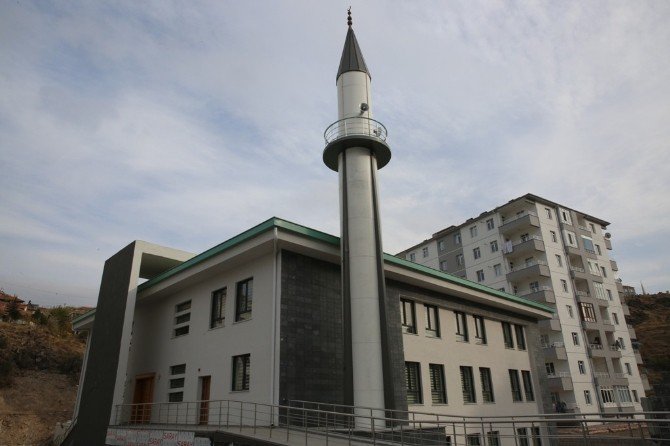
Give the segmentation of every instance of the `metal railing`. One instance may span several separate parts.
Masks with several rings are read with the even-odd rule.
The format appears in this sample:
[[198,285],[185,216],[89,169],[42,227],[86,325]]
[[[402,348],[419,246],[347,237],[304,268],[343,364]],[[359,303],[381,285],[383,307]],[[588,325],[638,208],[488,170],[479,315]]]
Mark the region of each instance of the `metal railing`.
[[387,137],[387,131],[384,125],[380,122],[370,118],[364,117],[349,117],[337,121],[330,125],[324,132],[324,137],[326,145],[338,139],[350,136],[364,136],[373,137],[382,141],[386,141]]
[[532,288],[528,290],[526,290],[518,294],[521,297],[527,296],[536,293],[543,291],[553,291],[553,289],[549,286],[544,285],[538,287],[534,289]]
[[501,226],[505,226],[506,224],[511,223],[519,219],[523,218],[527,216],[533,216],[537,217],[537,214],[533,211],[525,211],[522,213],[509,218],[506,218]]
[[573,444],[604,444],[603,440],[615,442],[632,440],[641,444],[652,437],[659,442],[670,444],[670,412],[630,412],[607,415],[602,413],[525,415],[480,417],[447,415],[434,413],[379,409],[302,401],[291,401],[287,406],[232,400],[218,400],[171,403],[130,404],[114,406],[110,427],[144,431],[228,433],[238,437],[253,438],[277,444],[362,445],[440,445],[492,444],[491,438],[496,435],[500,445],[525,444],[524,437],[532,443],[536,439],[547,445],[565,440]]
[[543,241],[542,237],[537,235],[533,235],[529,236],[525,239],[518,241],[520,242],[513,243],[513,247],[526,243],[532,240]]

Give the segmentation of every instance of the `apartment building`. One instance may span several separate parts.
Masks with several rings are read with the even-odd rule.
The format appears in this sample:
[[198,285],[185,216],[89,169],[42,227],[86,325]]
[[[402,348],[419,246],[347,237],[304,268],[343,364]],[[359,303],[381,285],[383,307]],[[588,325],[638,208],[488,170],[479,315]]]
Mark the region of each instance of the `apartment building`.
[[[546,304],[555,309],[554,319],[539,322],[539,339],[544,356],[545,372],[554,410],[572,412],[614,412],[642,410],[641,401],[649,387],[647,379],[637,368],[642,364],[633,327],[625,322],[629,312],[623,298],[624,288],[617,276],[618,266],[609,256],[612,246],[610,234],[605,232],[609,222],[532,194],[527,194],[458,225],[448,227],[434,234],[431,238],[400,253],[400,257],[474,281],[494,289]],[[506,348],[514,347],[512,337],[508,334]]]

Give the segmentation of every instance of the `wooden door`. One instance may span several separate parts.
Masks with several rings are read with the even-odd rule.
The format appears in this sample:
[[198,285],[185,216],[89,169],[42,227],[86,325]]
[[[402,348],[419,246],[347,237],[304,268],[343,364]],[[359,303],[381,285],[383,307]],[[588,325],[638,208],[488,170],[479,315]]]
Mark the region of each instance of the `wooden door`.
[[133,399],[133,403],[130,420],[131,424],[145,424],[150,422],[151,418],[151,413],[153,398],[154,378],[155,374],[137,376],[135,380],[135,386]]
[[211,376],[204,376],[200,378],[200,386],[201,390],[200,399],[199,422],[200,425],[208,424],[209,414],[209,402],[210,396]]

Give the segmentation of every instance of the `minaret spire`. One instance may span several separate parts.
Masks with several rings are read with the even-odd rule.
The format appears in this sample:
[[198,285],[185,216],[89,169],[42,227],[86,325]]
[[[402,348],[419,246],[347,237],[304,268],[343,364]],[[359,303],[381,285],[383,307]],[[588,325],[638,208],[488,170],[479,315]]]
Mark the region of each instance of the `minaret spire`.
[[353,71],[359,71],[365,73],[370,77],[370,75],[352,27],[351,6],[348,11],[348,17],[347,19],[348,29],[342,54],[339,69],[336,77],[336,81],[344,72]]
[[347,23],[350,28],[352,25],[351,7],[351,5],[348,9],[348,14]]

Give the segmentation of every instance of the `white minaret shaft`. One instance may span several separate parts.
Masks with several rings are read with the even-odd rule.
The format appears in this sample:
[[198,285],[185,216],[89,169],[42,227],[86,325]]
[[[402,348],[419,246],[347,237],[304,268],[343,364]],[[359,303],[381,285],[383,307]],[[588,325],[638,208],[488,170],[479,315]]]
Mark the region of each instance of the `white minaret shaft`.
[[382,408],[389,406],[389,401],[385,401],[384,372],[384,355],[386,326],[385,309],[385,288],[377,190],[376,171],[390,160],[390,150],[385,142],[386,132],[382,124],[371,119],[370,77],[350,22],[337,78],[338,108],[339,120],[326,130],[327,147],[324,152],[324,163],[339,173],[340,197],[343,302],[345,323],[345,356],[350,357],[350,385],[355,406]]

